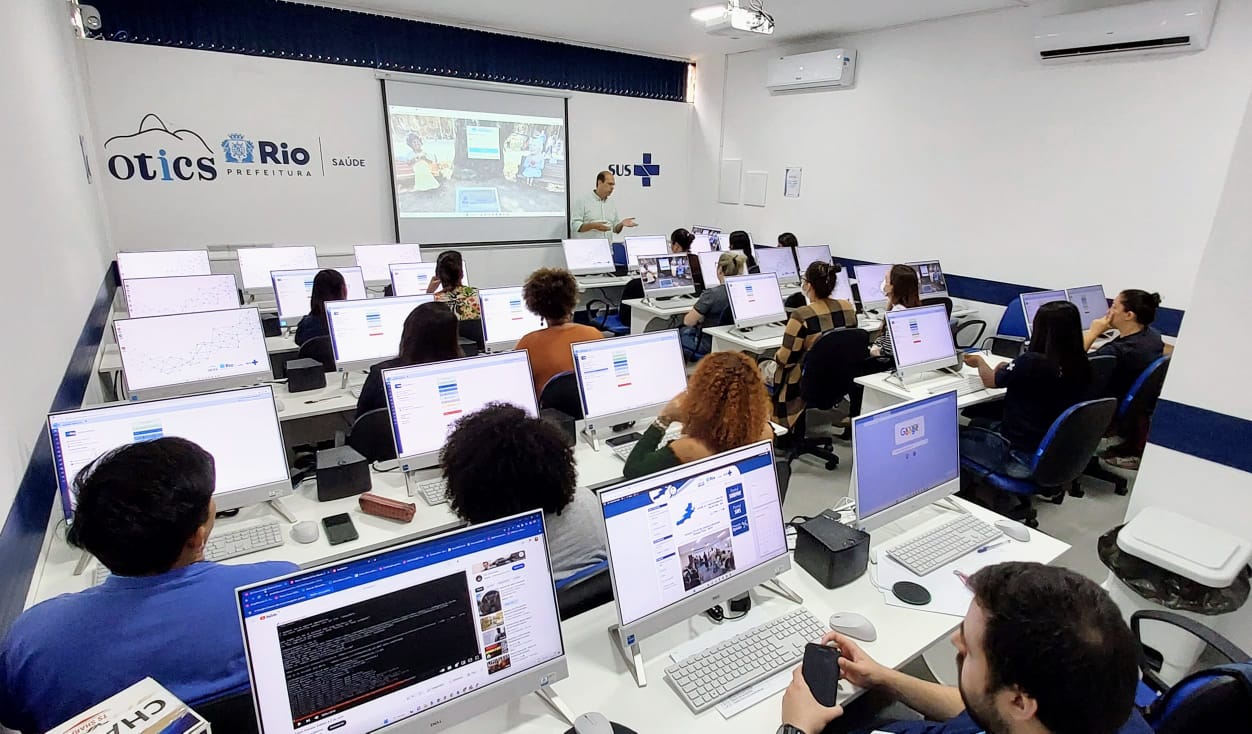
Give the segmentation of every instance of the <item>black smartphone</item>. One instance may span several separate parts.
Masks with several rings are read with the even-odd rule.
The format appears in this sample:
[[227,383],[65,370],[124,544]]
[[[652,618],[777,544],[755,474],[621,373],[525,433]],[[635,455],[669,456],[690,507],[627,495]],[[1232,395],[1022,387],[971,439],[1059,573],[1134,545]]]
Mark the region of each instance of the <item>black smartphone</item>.
[[840,653],[837,647],[813,643],[807,643],[802,665],[802,674],[815,699],[824,706],[832,707],[837,704],[838,685],[840,674],[839,660]]
[[348,513],[342,513],[336,515],[328,516],[322,519],[326,537],[330,545],[334,545],[346,542],[357,540],[359,535]]
[[641,434],[636,432],[635,432],[612,437],[605,439],[606,444],[611,447],[615,447],[636,442],[642,438]]

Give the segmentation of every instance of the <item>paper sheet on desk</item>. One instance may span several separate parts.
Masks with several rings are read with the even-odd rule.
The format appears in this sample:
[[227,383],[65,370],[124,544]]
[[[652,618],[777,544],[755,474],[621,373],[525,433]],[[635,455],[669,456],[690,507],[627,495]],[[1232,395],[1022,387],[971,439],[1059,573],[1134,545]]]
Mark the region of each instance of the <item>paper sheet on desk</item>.
[[[882,552],[877,567],[876,583],[880,588],[888,605],[963,617],[966,613],[973,596],[964,583],[954,572],[959,571],[967,576],[987,566],[1013,559],[1016,555],[1014,546],[1019,541],[1011,541],[989,548],[984,552],[970,552],[920,578]],[[896,598],[890,588],[899,581],[909,581],[923,586],[931,594],[932,602],[922,606],[911,605]]]

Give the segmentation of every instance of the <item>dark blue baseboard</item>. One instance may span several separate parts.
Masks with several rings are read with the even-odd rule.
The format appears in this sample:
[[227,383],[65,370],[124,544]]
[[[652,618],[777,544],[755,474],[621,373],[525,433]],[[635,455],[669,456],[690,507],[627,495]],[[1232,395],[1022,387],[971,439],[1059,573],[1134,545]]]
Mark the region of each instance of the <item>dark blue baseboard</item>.
[[1246,472],[1252,473],[1252,421],[1161,398],[1154,413],[1148,441],[1153,444]]
[[[0,531],[0,639],[22,610],[44,538],[50,511],[56,495],[56,482],[53,469],[50,442],[45,427],[41,424],[30,428],[38,431],[38,438],[7,519]],[[50,411],[70,409],[81,406],[87,388],[118,284],[116,265],[111,264],[105,275],[54,398]]]

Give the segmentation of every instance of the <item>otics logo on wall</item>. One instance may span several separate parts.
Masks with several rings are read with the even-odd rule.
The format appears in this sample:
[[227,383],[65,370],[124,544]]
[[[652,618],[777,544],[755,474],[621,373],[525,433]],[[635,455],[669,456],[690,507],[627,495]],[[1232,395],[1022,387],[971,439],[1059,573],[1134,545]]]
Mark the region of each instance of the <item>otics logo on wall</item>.
[[606,168],[617,177],[634,177],[639,178],[643,187],[651,187],[653,177],[658,177],[661,172],[660,165],[652,163],[652,153],[642,153],[642,163],[611,164]]
[[[308,147],[287,142],[250,138],[239,132],[227,133],[218,145],[223,158],[220,165],[216,153],[199,133],[188,129],[170,129],[158,115],[150,113],[143,117],[136,132],[110,137],[104,144],[108,170],[114,178],[124,181],[215,181],[223,171],[225,178],[260,176],[306,179],[325,175],[326,162],[321,155],[321,139],[317,138],[318,155],[316,161]],[[365,168],[365,159],[337,157],[330,160],[331,167]]]

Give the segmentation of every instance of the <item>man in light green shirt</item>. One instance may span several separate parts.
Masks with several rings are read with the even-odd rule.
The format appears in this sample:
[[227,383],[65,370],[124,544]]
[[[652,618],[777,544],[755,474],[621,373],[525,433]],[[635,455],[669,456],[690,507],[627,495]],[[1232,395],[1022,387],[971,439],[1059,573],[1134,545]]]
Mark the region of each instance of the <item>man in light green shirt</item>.
[[590,193],[579,198],[572,203],[571,226],[574,238],[582,238],[605,237],[611,244],[614,234],[620,234],[624,228],[632,228],[637,226],[634,217],[619,220],[615,204],[608,202],[615,186],[614,174],[606,170],[598,174],[595,189]]

